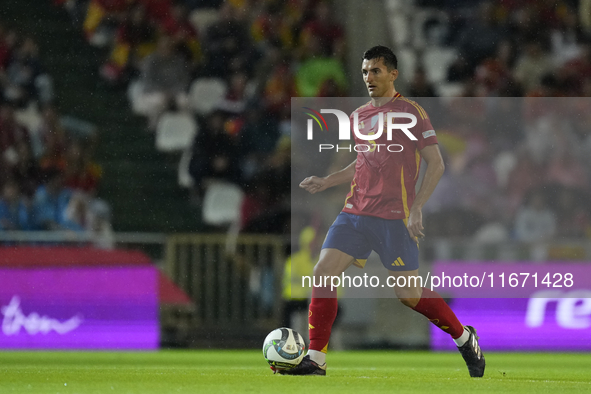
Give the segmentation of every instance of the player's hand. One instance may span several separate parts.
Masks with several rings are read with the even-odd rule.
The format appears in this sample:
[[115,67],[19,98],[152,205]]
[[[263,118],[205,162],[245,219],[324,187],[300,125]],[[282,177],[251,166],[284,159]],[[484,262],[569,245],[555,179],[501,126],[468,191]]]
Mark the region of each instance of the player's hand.
[[423,238],[425,236],[423,232],[424,228],[422,224],[422,213],[421,209],[411,209],[408,221],[407,229],[411,237],[411,238],[415,239],[415,237]]
[[326,178],[314,176],[312,176],[304,179],[299,185],[299,186],[312,194],[323,191],[328,188],[328,183]]

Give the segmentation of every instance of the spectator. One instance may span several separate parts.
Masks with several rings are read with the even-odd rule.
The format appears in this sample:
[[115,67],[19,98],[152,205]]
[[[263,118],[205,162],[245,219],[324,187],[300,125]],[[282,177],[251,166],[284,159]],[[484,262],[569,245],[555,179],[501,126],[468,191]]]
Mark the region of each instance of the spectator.
[[110,222],[110,209],[107,203],[100,199],[94,199],[82,192],[73,192],[64,213],[64,217],[66,221],[68,229],[77,231],[81,233],[86,233],[94,246],[103,249],[112,249],[114,246],[114,236]]
[[159,116],[169,105],[174,104],[179,108],[185,108],[187,105],[187,91],[190,77],[189,66],[185,59],[180,55],[174,51],[170,37],[164,36],[159,39],[157,48],[155,52],[146,57],[142,63],[142,73],[140,79],[143,90],[137,99],[136,107],[142,115],[148,116],[150,128],[155,128]]
[[[91,149],[82,149],[82,142],[91,147],[96,141],[96,126],[75,117],[60,117],[54,107],[46,103],[53,97],[51,78],[45,73],[39,57],[39,49],[36,42],[30,37],[21,38],[13,31],[6,31],[0,25],[0,97],[4,98],[0,103],[0,218],[0,230],[40,230],[66,229],[80,231],[91,227],[88,218],[92,216],[95,200],[90,200],[88,196],[71,198],[71,191],[63,187],[63,171],[67,172],[69,184],[87,192],[94,193],[100,172],[90,157]],[[98,220],[94,231],[104,231],[107,215],[102,214],[103,219]],[[31,125],[36,123],[39,118],[41,123],[29,131],[23,124]],[[43,109],[39,114],[36,104],[41,104]],[[27,106],[17,114],[16,108]],[[106,4],[112,0],[98,0]]]
[[424,69],[420,67],[416,69],[408,91],[409,91],[409,96],[414,97],[438,97],[432,85],[428,80]]
[[486,59],[478,65],[475,71],[475,82],[483,87],[487,95],[496,96],[509,85],[515,85],[510,72],[513,61],[513,47],[509,41],[503,40],[497,47],[496,56]]
[[170,13],[164,19],[161,24],[161,29],[164,34],[172,38],[172,43],[177,51],[182,54],[191,65],[195,67],[199,64],[202,59],[201,44],[198,39],[196,32],[188,18],[189,14],[186,5],[178,1],[170,7]]
[[589,175],[585,170],[583,166],[571,151],[561,150],[553,156],[546,171],[546,182],[550,184],[555,184],[577,189],[582,190],[589,190]]
[[581,42],[580,48],[578,56],[567,62],[560,70],[567,84],[575,87],[574,92],[578,94],[583,94],[585,97],[585,93],[581,85],[581,79],[586,80],[591,78],[591,45],[587,42]]
[[246,91],[248,81],[246,74],[239,72],[231,76],[229,83],[229,88],[225,98],[218,104],[218,109],[237,115],[243,113],[246,107],[248,97]]
[[582,30],[578,22],[576,12],[571,8],[565,5],[564,10],[557,28],[552,29],[550,37],[551,41],[552,53],[553,59],[555,66],[559,67],[571,60],[579,56],[581,51],[580,43],[583,35]]
[[48,105],[43,108],[41,122],[37,131],[32,138],[32,146],[35,157],[40,158],[43,167],[56,167],[63,168],[64,165],[61,159],[44,165],[43,162],[48,160],[53,157],[62,157],[66,150],[69,142],[67,133],[60,120],[57,110],[52,105]]
[[453,62],[448,69],[446,78],[448,82],[466,82],[473,75],[472,70],[468,61],[468,57],[460,55]]
[[253,61],[256,56],[250,40],[250,36],[245,21],[241,20],[238,12],[228,0],[221,7],[219,13],[219,20],[211,26],[207,31],[205,42],[205,51],[207,58],[206,69],[206,73],[212,76],[223,77],[237,71],[242,71],[248,73],[252,70]]
[[111,215],[111,211],[107,203],[100,199],[95,199],[90,202],[88,209],[89,216],[87,220],[87,231],[90,232],[92,241],[94,246],[101,249],[113,249],[115,246],[115,242],[114,235],[110,220]]
[[544,177],[545,173],[543,165],[533,159],[532,155],[526,150],[520,149],[517,154],[518,161],[516,165],[510,173],[507,186],[508,210],[513,214],[519,205],[521,205],[526,195],[530,190],[540,188],[544,183]]
[[39,164],[42,170],[57,169],[64,171],[67,165],[66,156],[67,144],[63,143],[58,132],[50,132],[47,136],[44,152],[42,156],[39,160]]
[[429,204],[425,205],[423,212],[428,215],[432,213],[441,212],[448,210],[453,210],[458,209],[462,206],[464,202],[462,199],[466,194],[467,185],[462,180],[461,174],[452,167],[450,165],[450,159],[446,148],[442,144],[441,149],[441,153],[447,169],[443,174],[437,186],[433,192],[429,200]]
[[313,39],[318,41],[322,53],[325,53],[338,59],[343,59],[345,54],[345,44],[343,28],[334,19],[334,12],[327,1],[319,1],[314,10],[314,18],[307,23],[302,29],[301,38],[302,47],[306,48],[310,45],[308,41]]
[[579,5],[579,9],[578,9],[581,27],[585,34],[589,35],[591,32],[591,1],[587,0],[580,0]]
[[[535,40],[539,42],[547,42],[548,36],[548,27],[554,26],[552,12],[553,11],[541,10],[549,5],[545,4],[539,7],[533,3],[520,3],[507,1],[504,5],[506,14],[508,15],[507,22],[508,31],[511,38],[519,48],[524,48],[528,42]],[[555,5],[551,1],[550,6]]]
[[499,100],[492,100],[491,105],[487,107],[485,127],[487,138],[490,142],[495,153],[500,151],[513,150],[524,139],[523,122],[523,101],[504,98]]
[[249,179],[256,173],[260,171],[275,148],[279,135],[278,125],[274,118],[269,118],[261,108],[252,107],[247,113],[247,118],[245,123],[240,132],[241,162],[241,166],[244,178]]
[[255,20],[252,25],[251,30],[252,36],[256,43],[264,49],[266,47],[275,47],[287,50],[291,50],[295,47],[294,30],[289,22],[289,17],[283,15],[284,10],[282,8],[283,4],[279,2],[271,2],[266,5],[264,10]]
[[299,278],[313,275],[313,270],[319,255],[320,247],[316,229],[310,226],[303,228],[299,236],[298,248],[293,251],[291,256],[287,259],[283,277],[283,295],[284,301],[282,323],[285,327],[295,327],[298,313],[307,316],[309,303],[308,299],[311,295],[311,289],[303,286]]
[[117,21],[121,19],[123,14],[128,6],[128,0],[89,0],[86,16],[83,25],[84,34],[89,42],[93,45],[100,47],[107,45],[116,29]]
[[526,204],[517,213],[515,221],[515,236],[517,240],[525,242],[541,242],[550,240],[555,235],[556,229],[556,219],[555,215],[548,207],[545,195],[539,190],[531,193]]
[[564,238],[582,238],[588,236],[591,228],[591,224],[590,209],[589,205],[590,197],[588,193],[581,190],[564,187],[557,187],[552,184],[552,189],[557,190],[556,200],[552,205],[556,207],[557,225],[557,236]]
[[207,118],[206,123],[206,127],[202,128],[194,140],[192,151],[192,157],[190,162],[189,171],[198,189],[199,196],[206,190],[204,183],[207,178],[224,179],[236,183],[240,183],[240,171],[237,164],[238,148],[234,137],[229,135],[224,128],[225,117],[221,111],[216,111]]
[[563,96],[562,89],[564,89],[568,86],[564,83],[559,83],[558,79],[552,74],[546,74],[540,79],[538,87],[529,91],[527,95],[529,97],[558,97]]
[[89,215],[88,209],[89,201],[88,196],[83,193],[72,191],[66,207],[64,208],[63,217],[64,222],[68,224],[68,228],[81,232],[85,230],[87,226],[87,222]]
[[16,121],[14,104],[6,102],[1,104],[0,105],[0,162],[2,165],[0,168],[0,174],[13,167],[18,162],[17,146],[21,143],[29,144],[29,136],[26,129]]
[[347,84],[347,80],[342,63],[338,59],[328,56],[323,52],[319,41],[313,36],[308,39],[308,58],[302,62],[295,76],[297,92],[299,96],[306,97],[313,97],[320,96],[327,83],[334,83],[340,91],[345,91]]
[[146,7],[147,12],[149,19],[157,25],[161,25],[165,19],[170,13],[170,10],[174,0],[140,0]]
[[64,230],[68,229],[77,231],[81,230],[81,226],[66,217],[66,213],[72,194],[70,190],[63,187],[63,174],[58,169],[49,169],[46,174],[46,183],[38,187],[34,197],[34,204],[37,227],[46,230]]
[[285,57],[275,65],[270,73],[270,77],[266,81],[263,94],[263,99],[268,112],[274,115],[278,115],[282,110],[284,108],[290,108],[291,97],[295,96],[295,83],[292,71],[289,66],[289,60]]
[[33,156],[29,145],[24,142],[22,142],[17,146],[18,160],[13,169],[12,176],[22,194],[27,198],[32,198],[41,179],[41,171],[38,164]]
[[465,26],[460,35],[458,45],[462,56],[466,58],[468,64],[468,68],[471,70],[484,59],[493,55],[498,44],[502,39],[502,32],[496,24],[494,16],[494,4],[490,1],[481,1],[476,11],[477,17],[472,20]]
[[11,56],[12,49],[10,44],[9,37],[8,33],[4,27],[4,26],[0,25],[0,72],[5,71]]
[[39,58],[39,50],[35,41],[31,38],[27,37],[16,51],[14,51],[6,71],[6,77],[4,81],[4,97],[20,106],[25,106],[30,100],[34,99],[42,103],[46,103],[52,100],[53,96],[53,90],[51,78],[44,71]]
[[9,181],[4,185],[2,195],[0,199],[0,230],[33,230],[33,219],[30,207],[26,200],[19,194],[18,184],[13,181]]
[[142,60],[153,51],[156,45],[156,31],[152,23],[148,20],[144,4],[138,3],[129,10],[123,23],[119,26],[113,48],[108,61],[101,69],[101,74],[104,79],[111,83],[115,83],[123,81],[139,72],[140,65]]
[[87,150],[89,154],[93,152],[98,141],[98,129],[96,125],[83,119],[68,115],[63,115],[59,120],[62,127],[66,130],[68,137],[76,140],[83,141],[86,145]]
[[97,186],[101,176],[101,170],[100,166],[92,161],[87,152],[80,143],[75,142],[69,146],[66,161],[67,159],[65,170],[65,186],[73,190],[87,193],[93,195],[96,191]]
[[250,232],[289,234],[290,203],[291,157],[291,146],[289,138],[282,138],[278,144],[266,167],[253,177],[252,181],[246,186],[246,193],[241,212],[241,222],[243,231]]
[[466,172],[463,179],[467,184],[467,192],[465,196],[466,204],[472,211],[477,213],[487,219],[493,220],[499,217],[499,211],[497,193],[497,183],[496,174],[493,167],[490,152],[487,150],[472,159],[467,165]]
[[544,75],[552,71],[553,67],[550,56],[543,51],[541,44],[537,41],[529,41],[525,47],[525,51],[518,60],[514,71],[514,75],[516,80],[521,83],[526,92],[532,91],[540,85],[541,80]]

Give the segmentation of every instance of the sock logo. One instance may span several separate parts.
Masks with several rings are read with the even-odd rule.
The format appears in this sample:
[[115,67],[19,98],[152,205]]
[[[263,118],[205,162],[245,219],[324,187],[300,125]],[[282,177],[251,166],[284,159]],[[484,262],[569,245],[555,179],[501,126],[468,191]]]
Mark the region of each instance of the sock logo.
[[430,323],[431,322],[438,327],[443,330],[446,330],[450,328],[449,326],[445,326],[443,325],[439,326],[440,320],[438,319],[429,319]]

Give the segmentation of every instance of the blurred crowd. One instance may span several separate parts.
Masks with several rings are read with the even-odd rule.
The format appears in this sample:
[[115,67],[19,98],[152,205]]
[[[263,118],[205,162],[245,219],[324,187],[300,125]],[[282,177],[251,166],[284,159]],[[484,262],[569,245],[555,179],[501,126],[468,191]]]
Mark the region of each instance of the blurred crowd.
[[38,45],[32,37],[20,34],[15,30],[6,28],[0,24],[0,231],[21,230],[64,230],[89,234],[100,246],[110,247],[110,209],[105,202],[94,197],[101,174],[101,168],[91,159],[97,135],[95,126],[81,119],[61,115],[55,105],[52,78],[45,70]]
[[240,187],[242,193],[238,226],[244,231],[279,233],[289,233],[290,199],[290,100],[292,96],[338,96],[347,94],[347,81],[343,61],[345,52],[343,27],[334,19],[331,2],[317,0],[261,1],[231,0],[226,1],[156,0],[74,0],[63,2],[75,18],[91,45],[107,48],[108,55],[100,69],[100,77],[109,84],[127,87],[131,107],[135,113],[145,117],[147,129],[158,133],[161,119],[171,114],[189,114],[195,122],[197,131],[189,143],[186,169],[191,179],[187,186],[191,188],[192,201],[199,205],[203,203],[212,183],[227,182]]
[[440,146],[447,166],[446,171],[425,209],[430,235],[472,237],[481,242],[497,242],[512,239],[526,242],[545,241],[555,238],[583,238],[591,236],[591,224],[591,134],[588,130],[591,102],[588,98],[457,98],[446,101],[426,100],[426,109],[431,105],[430,115],[434,120]]
[[[461,97],[489,96],[530,97],[559,97],[588,96],[591,92],[591,2],[587,0],[526,0],[522,1],[508,0],[491,1],[487,0],[468,1],[460,0],[435,1],[427,0],[417,0],[418,4],[440,8],[446,15],[444,27],[436,20],[426,24],[425,29],[432,32],[428,34],[439,46],[457,48],[458,55],[447,69],[447,82],[457,82],[463,85]],[[417,90],[424,90],[427,83],[422,76],[422,70],[418,70],[414,84]]]
[[[459,96],[473,98],[448,101],[447,114],[439,114],[438,119],[444,119],[438,131],[439,140],[448,164],[446,173],[429,204],[431,235],[474,236],[477,240],[493,242],[510,238],[526,242],[543,241],[553,238],[581,238],[591,236],[591,210],[589,189],[591,178],[591,134],[588,130],[590,102],[591,88],[591,2],[586,0],[576,1],[441,1],[417,0],[418,5],[444,10],[448,19],[447,27],[437,26],[435,40],[441,47],[456,48],[458,55],[447,69],[447,83],[461,85]],[[426,78],[424,70],[418,69],[409,90],[416,96],[435,96],[437,89]],[[485,97],[499,97],[481,101]]]
[[[194,202],[201,204],[212,182],[224,181],[238,186],[242,191],[239,222],[242,231],[289,233],[290,193],[290,97],[336,97],[350,94],[344,64],[346,50],[344,28],[335,18],[334,2],[319,0],[254,1],[242,0],[73,0],[63,1],[91,45],[106,48],[107,54],[99,74],[108,84],[127,87],[132,111],[146,118],[146,128],[156,132],[164,113],[187,113],[196,121],[197,131],[188,144],[186,168]],[[584,126],[587,112],[585,100],[571,103],[578,111],[536,113],[529,101],[520,101],[515,97],[588,97],[591,93],[591,1],[521,1],[415,0],[416,6],[436,8],[447,15],[447,26],[424,25],[441,47],[455,48],[458,55],[446,68],[446,83],[461,85],[459,97],[508,97],[497,101],[450,101],[449,116],[432,111],[448,170],[425,211],[431,235],[473,236],[483,240],[517,239],[528,242],[556,237],[584,238],[589,234],[590,137]],[[404,94],[410,97],[434,97],[439,91],[419,66]],[[456,108],[475,105],[471,114]],[[452,126],[458,119],[463,127]]]

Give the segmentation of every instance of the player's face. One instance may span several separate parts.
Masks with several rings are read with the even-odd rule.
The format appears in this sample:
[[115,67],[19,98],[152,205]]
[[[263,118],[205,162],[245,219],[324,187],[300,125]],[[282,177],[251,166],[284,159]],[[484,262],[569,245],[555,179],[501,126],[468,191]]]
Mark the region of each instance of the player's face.
[[364,58],[362,65],[362,73],[368,92],[371,97],[385,97],[394,96],[394,82],[398,75],[398,70],[394,69],[389,71],[383,61],[383,58],[382,58],[368,60]]

